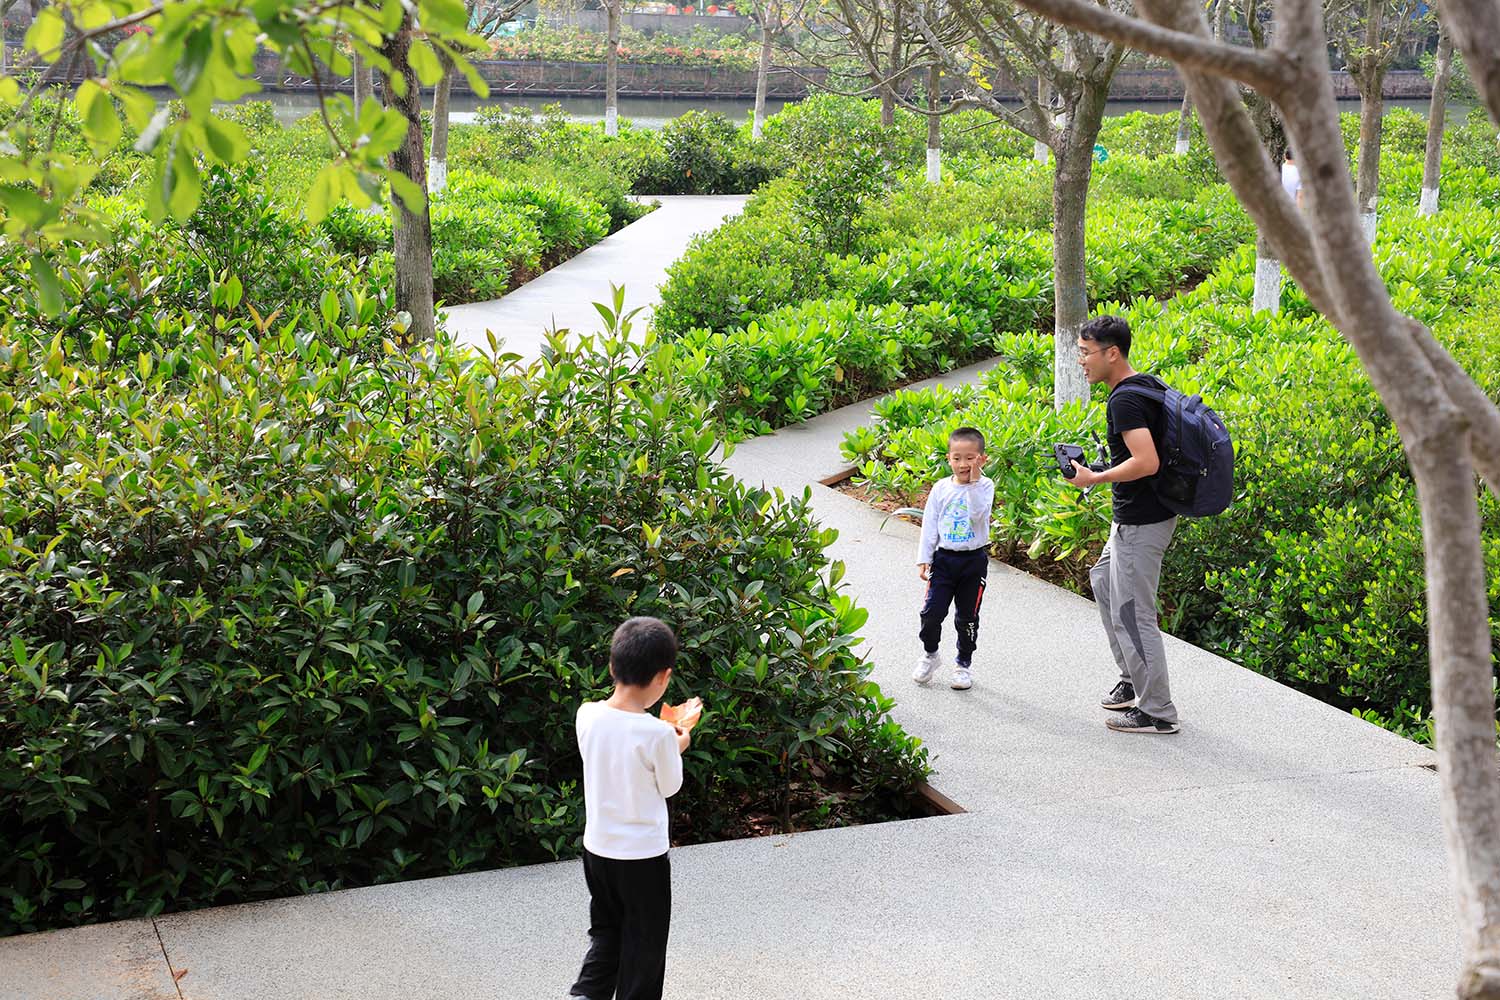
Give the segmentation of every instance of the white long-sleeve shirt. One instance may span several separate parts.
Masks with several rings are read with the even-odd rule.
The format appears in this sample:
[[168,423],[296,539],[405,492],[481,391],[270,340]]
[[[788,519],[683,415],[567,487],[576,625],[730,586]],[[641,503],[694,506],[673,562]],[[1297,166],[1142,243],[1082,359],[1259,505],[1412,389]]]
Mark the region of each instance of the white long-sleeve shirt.
[[584,847],[593,855],[619,860],[635,860],[657,857],[669,851],[667,798],[679,791],[683,780],[681,756],[673,726],[650,714],[625,711],[598,701],[581,704],[576,715],[576,734],[583,763],[586,816]]
[[983,476],[970,483],[960,484],[950,475],[935,484],[929,494],[923,516],[921,540],[919,544],[918,564],[931,564],[935,550],[939,548],[962,551],[986,548],[990,540],[990,523],[994,494],[994,482]]

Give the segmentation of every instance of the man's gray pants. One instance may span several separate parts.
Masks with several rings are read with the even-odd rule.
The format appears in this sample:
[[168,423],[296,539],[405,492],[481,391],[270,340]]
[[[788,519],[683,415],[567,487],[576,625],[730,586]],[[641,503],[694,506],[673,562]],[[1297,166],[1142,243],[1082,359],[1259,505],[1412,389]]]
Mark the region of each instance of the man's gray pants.
[[1141,525],[1113,524],[1105,548],[1090,574],[1093,592],[1120,675],[1134,687],[1140,710],[1151,716],[1174,723],[1178,721],[1177,710],[1171,699],[1164,645],[1159,627],[1156,600],[1163,555],[1175,532],[1177,517],[1153,524]]

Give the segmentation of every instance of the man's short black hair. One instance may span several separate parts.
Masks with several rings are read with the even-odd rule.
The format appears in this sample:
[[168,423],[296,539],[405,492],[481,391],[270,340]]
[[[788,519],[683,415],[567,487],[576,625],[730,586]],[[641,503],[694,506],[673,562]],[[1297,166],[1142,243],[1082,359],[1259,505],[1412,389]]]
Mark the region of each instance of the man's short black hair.
[[974,444],[978,453],[985,454],[986,441],[983,433],[974,427],[966,426],[954,430],[949,436],[948,442],[950,449],[955,441],[968,441]]
[[649,684],[661,670],[674,667],[678,652],[678,644],[672,629],[663,622],[653,617],[640,616],[627,619],[613,633],[610,652],[610,665],[611,673],[616,682],[639,687]]
[[1106,315],[1088,321],[1081,329],[1079,335],[1081,339],[1099,344],[1101,350],[1111,346],[1118,347],[1122,356],[1129,358],[1132,339],[1132,334],[1127,320],[1120,316]]

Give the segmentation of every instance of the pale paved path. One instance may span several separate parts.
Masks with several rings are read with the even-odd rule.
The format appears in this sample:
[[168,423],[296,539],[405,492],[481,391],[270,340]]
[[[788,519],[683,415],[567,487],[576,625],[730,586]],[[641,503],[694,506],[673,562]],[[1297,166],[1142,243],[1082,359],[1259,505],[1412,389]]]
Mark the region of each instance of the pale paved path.
[[[1184,731],[1173,738],[1108,734],[1096,699],[1113,682],[1105,640],[1089,601],[998,565],[992,568],[973,692],[917,688],[908,681],[919,587],[912,565],[916,530],[822,486],[811,485],[815,514],[841,533],[833,554],[848,563],[847,586],[872,613],[865,632],[877,682],[898,699],[896,717],[934,752],[936,786],[971,810],[964,815],[679,849],[673,852],[675,908],[667,994],[676,1000],[1123,998],[1433,998],[1449,996],[1458,968],[1457,934],[1439,828],[1437,782],[1430,752],[1175,639],[1167,643]],[[354,1000],[545,1000],[564,996],[585,946],[587,898],[577,862],[367,888],[0,941],[0,998],[173,998],[163,947],[189,1000]],[[741,446],[728,463],[737,475],[797,492],[838,469],[838,436],[866,412],[858,406]]]
[[659,287],[666,279],[667,266],[681,256],[695,235],[717,228],[727,217],[740,213],[748,196],[660,196],[660,207],[580,254],[498,300],[448,307],[446,327],[458,341],[488,351],[488,330],[503,341],[501,351],[518,353],[528,360],[537,357],[548,329],[570,330],[576,333],[595,333],[603,323],[593,303],[611,301],[610,283],[625,287],[625,308],[646,307],[634,324],[635,334],[641,335],[659,298]]

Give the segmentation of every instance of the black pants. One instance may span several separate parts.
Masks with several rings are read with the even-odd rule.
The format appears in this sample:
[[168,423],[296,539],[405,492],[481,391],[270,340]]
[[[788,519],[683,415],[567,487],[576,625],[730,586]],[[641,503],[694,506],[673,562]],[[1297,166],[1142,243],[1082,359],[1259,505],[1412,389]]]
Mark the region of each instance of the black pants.
[[585,877],[590,893],[590,946],[578,978],[571,990],[572,996],[598,1000],[661,1000],[671,909],[671,881],[668,854],[641,860],[618,860],[596,856],[585,850],[583,858]]
[[919,635],[925,651],[930,654],[938,650],[941,637],[941,627],[951,604],[955,607],[955,625],[957,633],[958,665],[969,667],[977,642],[979,613],[985,587],[989,560],[987,548],[965,552],[937,549],[930,567],[928,589],[920,614],[921,627]]

